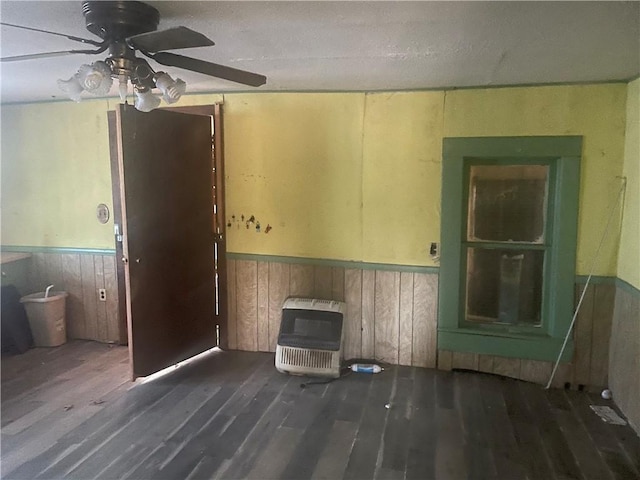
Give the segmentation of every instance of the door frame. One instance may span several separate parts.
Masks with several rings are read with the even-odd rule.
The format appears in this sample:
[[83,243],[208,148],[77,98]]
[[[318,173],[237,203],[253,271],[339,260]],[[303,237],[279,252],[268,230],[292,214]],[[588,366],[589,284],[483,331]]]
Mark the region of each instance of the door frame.
[[[217,249],[217,255],[215,269],[217,276],[217,302],[216,320],[218,335],[217,341],[219,348],[228,348],[228,331],[227,327],[228,309],[226,254],[226,234],[223,131],[222,110],[222,104],[209,104],[211,105],[162,108],[166,110],[193,115],[209,116],[212,122],[212,155],[211,159],[212,177],[212,191],[214,210],[211,214]],[[107,111],[108,124],[114,228],[118,224],[122,236],[122,206],[120,196],[120,180],[118,158],[116,118],[115,111]],[[118,306],[119,344],[124,345],[128,344],[128,331],[127,318],[125,272],[123,242],[118,239],[118,233],[114,231],[116,264],[116,274],[118,294]]]

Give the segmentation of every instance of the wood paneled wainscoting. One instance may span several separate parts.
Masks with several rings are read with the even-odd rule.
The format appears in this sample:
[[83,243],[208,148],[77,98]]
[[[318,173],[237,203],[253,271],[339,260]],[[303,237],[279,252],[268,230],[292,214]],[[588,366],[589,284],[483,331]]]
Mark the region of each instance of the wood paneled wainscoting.
[[[444,369],[463,369],[492,373],[543,384],[548,380],[553,363],[437,349],[437,320],[438,270],[433,268],[397,266],[275,257],[267,257],[230,254],[228,260],[228,348],[235,350],[275,352],[283,301],[290,295],[344,301],[347,306],[344,353],[346,358],[372,358],[384,363]],[[54,289],[67,291],[67,337],[105,342],[121,342],[121,329],[119,321],[115,257],[111,252],[32,252],[31,258],[19,261],[27,284],[20,288],[21,295],[44,290],[48,284],[55,284]],[[609,348],[615,300],[625,292],[616,292],[614,279],[602,278],[591,282],[578,316],[573,336],[575,349],[571,363],[561,363],[554,381],[555,386],[562,387],[598,389],[608,385]],[[578,281],[575,291],[576,303],[584,287],[584,281]],[[106,289],[106,302],[98,299],[99,288]]]
[[[85,339],[108,343],[119,343],[121,339],[121,330],[118,312],[118,293],[116,273],[115,255],[109,252],[75,251],[70,250],[60,252],[54,251],[48,252],[32,251],[31,257],[20,262],[26,283],[17,287],[22,295],[45,290],[48,285],[54,284],[53,290],[63,290],[69,294],[66,300],[66,316],[67,338],[72,339]],[[99,289],[106,289],[106,301],[100,301],[98,293]]]
[[368,264],[350,264],[346,262],[319,262],[303,259],[274,260],[268,257],[264,260],[241,255],[229,255],[228,264],[229,349],[252,351],[275,351],[283,301],[290,296],[304,297],[344,301],[347,307],[344,346],[345,358],[374,358],[384,363],[436,368],[436,350],[438,275],[435,269],[407,267],[392,267]]
[[[559,364],[552,386],[560,388],[567,386],[575,390],[585,388],[594,391],[602,389],[608,385],[609,346],[616,289],[614,278],[601,277],[594,280],[589,286],[577,317],[573,332],[574,352],[571,362]],[[445,350],[438,350],[438,368],[443,370],[460,369],[491,373],[546,385],[551,374],[554,362],[501,357],[464,352],[453,352]],[[579,280],[575,289],[575,304],[577,304],[584,288],[584,282]]]
[[628,283],[619,279],[616,283],[616,290],[610,346],[609,365],[609,385],[616,403],[623,412],[636,432],[640,435],[640,290]]
[[[228,263],[229,348],[234,350],[257,351],[275,351],[283,300],[290,296],[296,296],[345,301],[347,305],[344,352],[346,358],[372,358],[384,363],[425,367],[445,370],[460,369],[491,373],[542,384],[547,383],[554,362],[522,359],[437,349],[437,319],[438,269],[370,264],[318,261],[315,265],[311,259],[276,258],[231,254]],[[574,354],[570,363],[561,363],[554,379],[554,386],[563,387],[568,384],[572,389],[588,388],[594,390],[607,386],[609,343],[615,295],[614,279],[602,278],[591,283],[578,316],[573,334]],[[575,290],[576,304],[584,287],[584,281],[578,280]]]

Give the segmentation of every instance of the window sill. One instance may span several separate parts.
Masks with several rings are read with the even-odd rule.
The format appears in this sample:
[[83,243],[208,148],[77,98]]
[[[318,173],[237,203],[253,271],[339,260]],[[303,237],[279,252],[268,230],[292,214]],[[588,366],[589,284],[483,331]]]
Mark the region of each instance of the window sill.
[[[555,338],[544,335],[504,332],[489,332],[483,329],[465,328],[452,329],[438,328],[438,349],[444,350],[502,356],[506,357],[555,362],[562,346],[564,338]],[[573,354],[573,341],[570,339],[561,358],[561,362],[569,362]]]

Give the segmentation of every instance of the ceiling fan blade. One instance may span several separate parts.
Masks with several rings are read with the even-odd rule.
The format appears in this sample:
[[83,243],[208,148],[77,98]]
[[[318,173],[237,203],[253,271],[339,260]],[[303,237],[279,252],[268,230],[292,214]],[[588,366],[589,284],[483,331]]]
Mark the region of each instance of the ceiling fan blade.
[[82,43],[89,44],[97,46],[101,46],[102,42],[92,40],[74,36],[46,30],[30,27],[13,24],[4,22],[0,22],[0,25],[8,26],[10,27],[50,34],[51,35],[61,36],[73,41],[76,41]]
[[266,76],[225,66],[176,54],[163,52],[148,56],[162,65],[179,67],[184,69],[201,73],[215,77],[250,86],[258,87],[266,83]]
[[145,33],[137,35],[127,38],[127,42],[134,48],[147,52],[153,53],[168,50],[208,46],[213,46],[214,42],[209,39],[204,35],[200,33],[183,26],[180,26],[164,30]]
[[11,62],[27,60],[38,59],[43,58],[56,57],[70,55],[74,52],[70,51],[59,51],[57,52],[50,52],[34,54],[30,54],[13,56],[0,58],[0,62]]
[[104,52],[108,47],[108,43],[103,42],[97,50],[78,50],[58,51],[12,56],[0,58],[0,62],[11,62],[27,60],[46,58],[56,57],[79,54],[98,54]]

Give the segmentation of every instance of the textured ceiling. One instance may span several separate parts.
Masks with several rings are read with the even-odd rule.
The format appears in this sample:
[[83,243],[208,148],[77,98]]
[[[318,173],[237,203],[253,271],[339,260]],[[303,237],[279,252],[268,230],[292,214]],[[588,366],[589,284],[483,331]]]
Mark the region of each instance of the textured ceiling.
[[[160,29],[182,24],[203,33],[216,42],[214,47],[198,48],[175,52],[267,75],[268,83],[255,91],[383,90],[621,80],[631,79],[640,73],[640,2],[214,2],[162,1],[149,2],[161,12]],[[65,97],[57,90],[56,79],[70,77],[82,63],[90,63],[107,55],[96,56],[81,55],[0,64],[1,102],[31,101]],[[80,2],[4,1],[0,2],[1,21],[91,38],[84,25]],[[59,37],[2,26],[0,30],[1,55],[5,56],[80,48],[84,46]],[[188,91],[218,92],[251,89],[243,86],[174,68],[158,66],[154,66],[188,82]]]

